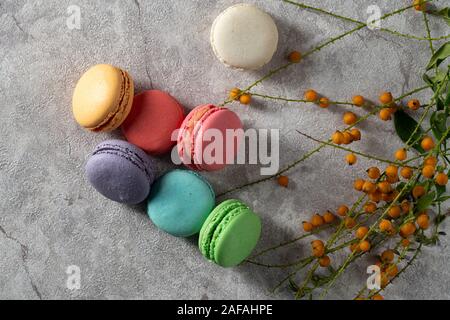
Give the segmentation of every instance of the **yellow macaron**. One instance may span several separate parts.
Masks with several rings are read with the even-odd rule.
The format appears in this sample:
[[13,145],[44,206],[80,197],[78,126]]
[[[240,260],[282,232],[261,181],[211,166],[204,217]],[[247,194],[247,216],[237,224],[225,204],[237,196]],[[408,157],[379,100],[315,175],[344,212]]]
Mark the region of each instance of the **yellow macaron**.
[[132,79],[128,73],[116,67],[105,64],[101,64],[90,68],[80,79],[77,84],[74,93],[72,102],[73,106],[73,113],[76,120],[82,127],[95,132],[104,132],[111,131],[119,127],[128,115],[132,107],[134,92],[134,84]]

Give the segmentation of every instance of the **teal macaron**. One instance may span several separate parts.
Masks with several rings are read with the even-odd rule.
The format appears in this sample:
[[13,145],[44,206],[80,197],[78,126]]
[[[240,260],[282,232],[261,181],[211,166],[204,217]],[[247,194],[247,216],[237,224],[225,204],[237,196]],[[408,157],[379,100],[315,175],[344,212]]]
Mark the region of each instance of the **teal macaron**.
[[232,267],[238,265],[248,257],[258,243],[261,233],[261,219],[246,205],[238,200],[231,199],[223,202],[214,209],[206,220],[201,229],[199,237],[199,248],[203,256],[209,260],[223,267]]
[[172,170],[161,177],[154,183],[147,204],[147,212],[150,218],[155,225],[162,230],[174,236],[181,237],[188,237],[198,233],[215,205],[215,194],[211,186],[205,178],[195,172],[186,170]]

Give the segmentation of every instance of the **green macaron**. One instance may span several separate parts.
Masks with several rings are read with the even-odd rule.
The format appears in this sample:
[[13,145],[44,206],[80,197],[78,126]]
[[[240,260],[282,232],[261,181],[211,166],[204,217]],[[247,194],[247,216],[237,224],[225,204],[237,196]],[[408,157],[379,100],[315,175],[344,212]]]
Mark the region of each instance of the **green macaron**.
[[248,206],[238,200],[226,200],[217,206],[208,217],[202,227],[199,237],[199,247],[202,254],[209,260],[223,267],[232,267],[238,265],[248,257],[256,245],[260,237],[261,231],[261,223],[260,219],[255,213],[250,210]]

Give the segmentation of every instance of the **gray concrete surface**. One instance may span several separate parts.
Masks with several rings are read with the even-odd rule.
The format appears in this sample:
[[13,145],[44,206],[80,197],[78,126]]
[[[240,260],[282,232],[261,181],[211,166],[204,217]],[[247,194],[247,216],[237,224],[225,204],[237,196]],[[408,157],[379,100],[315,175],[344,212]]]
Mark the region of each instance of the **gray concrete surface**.
[[[130,207],[107,201],[89,186],[83,175],[83,167],[87,156],[98,142],[119,134],[92,134],[78,127],[71,115],[71,95],[77,79],[89,66],[99,63],[111,63],[129,70],[135,79],[138,91],[153,87],[167,91],[179,99],[188,110],[201,103],[221,103],[231,87],[248,85],[270,69],[283,63],[286,53],[295,48],[304,51],[352,27],[349,23],[297,8],[278,0],[253,1],[273,15],[280,30],[280,45],[274,60],[260,72],[242,72],[226,68],[215,59],[208,40],[211,23],[219,12],[237,1],[233,0],[134,0],[99,1],[75,0],[0,0],[0,299],[114,299],[172,298],[203,299],[289,299],[293,296],[285,289],[273,296],[269,291],[287,272],[246,265],[224,271],[200,257],[195,239],[177,239],[158,231],[145,215],[143,206]],[[290,97],[300,97],[304,90],[311,87],[333,99],[347,100],[356,92],[375,100],[381,90],[390,90],[397,96],[423,84],[420,75],[430,56],[427,41],[410,41],[384,33],[363,30],[310,57],[302,63],[263,83],[255,91]],[[290,172],[292,184],[287,190],[267,182],[233,195],[247,202],[262,216],[264,227],[258,250],[298,235],[298,224],[312,213],[354,201],[358,195],[350,191],[353,179],[364,174],[364,168],[375,163],[362,160],[350,170],[344,163],[342,152],[326,149]],[[258,100],[250,107],[232,105],[248,127],[281,129],[281,165],[289,163],[315,146],[294,132],[297,128],[320,138],[328,137],[342,122],[337,106],[326,111],[310,106]],[[440,246],[425,249],[419,260],[386,292],[389,299],[433,299],[450,298],[449,242],[445,237]],[[357,146],[360,150],[386,156],[402,145],[390,123],[372,120],[362,125],[363,141]],[[310,1],[306,2],[330,9],[335,12],[365,20],[367,5],[378,4],[384,13],[406,5],[409,1]],[[259,176],[259,166],[233,166],[222,172],[206,174],[218,193]],[[350,299],[365,281],[366,260],[345,274],[330,293],[329,298]],[[382,26],[413,34],[424,35],[422,16],[411,10],[384,22]],[[307,241],[267,257],[264,261],[275,263],[309,254]],[[81,290],[73,291],[66,289],[67,268],[72,264],[81,268]],[[81,30],[71,30],[66,26],[67,8],[76,4],[81,10]],[[431,18],[432,34],[441,35],[449,32],[449,27]],[[169,158],[159,160],[161,171],[169,168]],[[423,99],[429,97],[429,92],[417,96]],[[437,1],[442,7],[446,1]]]

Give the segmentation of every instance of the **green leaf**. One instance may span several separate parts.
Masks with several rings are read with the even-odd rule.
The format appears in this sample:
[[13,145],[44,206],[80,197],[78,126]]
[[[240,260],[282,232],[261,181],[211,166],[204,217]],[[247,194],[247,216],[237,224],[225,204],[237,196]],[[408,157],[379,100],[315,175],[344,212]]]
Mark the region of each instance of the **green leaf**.
[[417,142],[411,146],[416,149],[418,152],[423,153],[425,152],[421,146],[419,140],[422,135],[423,131],[420,125],[418,129],[413,136],[413,133],[418,124],[415,120],[402,110],[398,110],[394,115],[394,123],[396,131],[401,140],[406,143],[409,139],[410,142],[415,141]]
[[446,186],[441,186],[437,184],[435,184],[436,191],[437,193],[437,197],[436,201],[438,202],[442,202],[437,200],[441,199],[440,198],[440,196],[446,192]]
[[438,11],[433,11],[432,14],[442,17],[450,27],[450,10],[449,6]]
[[443,111],[434,111],[430,118],[430,125],[434,135],[437,139],[437,140],[441,140],[444,134],[447,130],[447,117],[445,112]]
[[291,279],[289,279],[289,286],[292,291],[297,292],[299,289],[298,285]]
[[430,60],[430,61],[427,67],[427,71],[435,67],[437,67],[446,59],[450,56],[450,42],[447,42],[437,50]]
[[416,210],[417,212],[421,212],[428,208],[432,204],[434,199],[435,199],[436,193],[433,191],[423,196],[417,201]]

